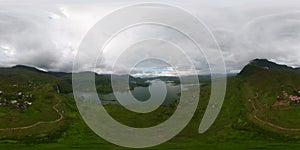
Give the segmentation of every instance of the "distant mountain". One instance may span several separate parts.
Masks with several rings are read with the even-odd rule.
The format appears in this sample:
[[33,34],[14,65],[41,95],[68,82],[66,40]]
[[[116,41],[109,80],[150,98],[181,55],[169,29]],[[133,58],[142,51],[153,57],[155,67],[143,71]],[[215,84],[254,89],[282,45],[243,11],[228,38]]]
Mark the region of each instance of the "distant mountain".
[[266,59],[255,59],[251,61],[250,62],[250,63],[244,67],[238,75],[243,76],[252,75],[250,74],[256,73],[263,70],[276,71],[282,72],[287,72],[300,73],[300,68],[295,68],[285,65],[278,64],[274,62],[270,61]]
[[[38,69],[37,68],[23,65],[17,65],[12,67],[11,68],[12,69],[16,69],[25,70],[36,72],[42,73],[58,77],[67,76],[65,75],[69,75],[72,73],[61,72],[45,71]],[[5,69],[10,69],[10,68],[2,68]]]
[[[163,81],[171,81],[176,84],[180,84],[180,78],[177,76],[159,76],[155,77],[147,77],[141,78],[145,80],[150,80],[159,79]],[[207,75],[197,75],[200,83],[209,84],[211,81],[211,75],[209,74]],[[188,76],[183,76],[184,78],[188,78],[194,76],[192,75],[186,75]],[[228,77],[235,76],[237,75],[235,74],[228,74]]]
[[[40,72],[45,72],[37,69],[38,68],[23,65],[17,65],[10,68],[14,69],[21,69],[33,71]],[[9,69],[9,68],[5,68],[8,69]]]
[[[0,83],[12,84],[32,81],[33,82],[44,83],[42,84],[49,83],[51,84],[56,88],[57,85],[59,87],[61,92],[64,93],[71,93],[72,91],[72,73],[58,72],[53,72],[49,71],[49,72],[37,69],[38,68],[22,65],[15,65],[17,66],[9,67],[4,67],[0,68]],[[112,74],[99,74],[92,72],[88,72],[90,73],[94,73],[95,75],[95,81],[98,92],[107,93],[108,93],[112,92],[111,83],[111,78]],[[116,76],[120,79],[124,79],[129,78],[130,84],[130,88],[132,89],[138,86],[149,86],[150,83],[146,82],[147,81],[143,79],[138,77],[137,78],[129,75],[113,75]],[[86,72],[80,72],[83,73],[88,73]]]
[[32,81],[36,81],[42,83],[46,83],[53,81],[53,82],[57,80],[56,79],[54,76],[52,76],[41,70],[39,70],[33,67],[26,66],[20,65],[16,65],[18,66],[10,67],[4,67],[0,68],[0,82],[12,83],[25,82]]

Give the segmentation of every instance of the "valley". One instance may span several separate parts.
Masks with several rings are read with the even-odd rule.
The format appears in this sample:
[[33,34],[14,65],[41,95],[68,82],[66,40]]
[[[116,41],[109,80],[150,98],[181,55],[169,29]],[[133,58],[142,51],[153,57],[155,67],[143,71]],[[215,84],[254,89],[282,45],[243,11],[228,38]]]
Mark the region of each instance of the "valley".
[[[300,75],[298,70],[287,66],[279,65],[263,59],[256,59],[251,62],[237,75],[228,77],[228,83],[225,100],[220,114],[214,124],[207,132],[200,134],[197,131],[201,120],[206,108],[210,94],[210,80],[206,77],[200,78],[201,83],[207,83],[201,87],[199,103],[195,114],[189,125],[173,139],[163,144],[149,149],[167,149],[178,148],[197,149],[200,147],[207,149],[275,149],[290,149],[300,146],[300,106],[298,102],[300,83]],[[86,149],[97,149],[101,148],[110,149],[124,149],[114,145],[102,139],[92,132],[82,119],[77,109],[75,101],[73,97],[68,94],[72,92],[72,79],[71,74],[66,73],[62,74],[45,72],[40,71],[33,68],[22,66],[0,69],[0,91],[1,103],[5,103],[5,106],[0,106],[0,149],[4,148],[9,149]],[[159,124],[169,118],[174,112],[177,107],[176,101],[167,105],[163,105],[153,112],[145,114],[136,113],[132,112],[117,104],[107,104],[104,106],[106,110],[113,118],[126,125],[138,128],[149,127]],[[110,79],[110,75],[96,75],[96,85],[98,93],[107,94],[111,93]],[[147,81],[140,78],[131,77],[131,89],[150,86]],[[12,105],[13,100],[18,101],[15,103],[28,103],[26,107],[19,108],[19,105]],[[167,81],[172,80],[172,78],[160,78]],[[174,78],[174,83],[178,82],[178,78]]]

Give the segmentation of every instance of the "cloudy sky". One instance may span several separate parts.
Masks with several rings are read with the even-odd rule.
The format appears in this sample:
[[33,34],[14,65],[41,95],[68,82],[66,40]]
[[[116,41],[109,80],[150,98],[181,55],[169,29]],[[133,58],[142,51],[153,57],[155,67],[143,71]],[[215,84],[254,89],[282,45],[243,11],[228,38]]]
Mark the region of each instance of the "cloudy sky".
[[[21,64],[42,68],[46,70],[71,72],[75,55],[81,42],[87,33],[99,20],[118,9],[122,7],[141,2],[162,2],[180,7],[188,11],[204,23],[212,33],[220,46],[226,66],[228,72],[237,72],[246,64],[251,60],[257,58],[266,58],[276,62],[296,67],[300,67],[300,0],[294,0],[187,0],[183,1],[177,0],[144,1],[124,0],[107,1],[95,0],[50,0],[39,1],[29,0],[0,0],[0,67],[6,67]],[[119,70],[129,65],[133,65],[135,59],[144,56],[157,56],[151,53],[160,52],[161,55],[169,55],[174,61],[174,67],[162,62],[154,61],[143,61],[145,64],[135,64],[138,69],[150,72],[154,70],[168,74],[173,69],[181,68],[182,71],[190,69],[188,64],[177,61],[182,59],[182,54],[171,52],[172,46],[167,46],[163,45],[155,50],[155,45],[161,44],[156,41],[152,41],[148,43],[133,46],[125,52],[120,46],[123,41],[129,42],[134,39],[136,40],[142,37],[152,37],[156,36],[161,37],[175,37],[175,32],[163,27],[156,27],[149,25],[144,25],[121,33],[112,40],[99,58],[101,63],[97,71],[101,73],[114,71],[107,67],[115,63]],[[192,48],[187,52],[199,73],[205,73],[207,69],[207,65],[203,56],[199,53],[194,53]],[[179,43],[186,40],[178,35],[176,39]],[[120,56],[121,53],[123,59],[117,60]],[[204,41],[207,37],[202,37]],[[120,22],[125,18],[121,18]]]

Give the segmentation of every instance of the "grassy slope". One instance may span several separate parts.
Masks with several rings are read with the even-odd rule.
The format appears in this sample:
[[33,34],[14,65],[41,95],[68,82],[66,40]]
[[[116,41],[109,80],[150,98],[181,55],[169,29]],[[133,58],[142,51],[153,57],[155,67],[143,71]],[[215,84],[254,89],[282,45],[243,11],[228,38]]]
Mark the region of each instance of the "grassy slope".
[[[29,126],[41,121],[47,122],[55,120],[60,117],[58,113],[52,108],[55,105],[60,102],[60,97],[57,93],[55,87],[57,82],[57,78],[46,74],[33,68],[26,67],[22,66],[11,68],[0,68],[0,89],[6,93],[10,93],[12,95],[17,92],[29,93],[33,95],[34,99],[32,101],[33,105],[24,110],[22,110],[12,107],[0,107],[0,129],[7,128],[24,127]],[[28,129],[20,130],[12,130],[0,131],[0,138],[5,139],[24,139],[24,137],[32,137],[32,136],[41,138],[46,136],[50,134],[54,134],[63,127],[63,123],[58,123],[56,124],[42,124],[38,126]],[[57,105],[61,112],[64,108],[62,104]],[[13,87],[13,85],[18,85],[18,87]],[[8,99],[9,101],[12,99]]]
[[[299,143],[285,141],[280,139],[279,135],[275,133],[265,131],[248,122],[239,108],[247,107],[240,96],[235,93],[238,88],[236,79],[230,79],[230,90],[229,90],[221,113],[215,123],[209,131],[201,135],[197,133],[197,131],[201,117],[207,104],[205,100],[209,94],[209,86],[205,87],[202,92],[202,97],[196,115],[190,123],[178,136],[166,143],[156,147],[150,148],[151,149],[197,149],[201,148],[210,149],[231,149],[235,148],[244,149],[248,148],[263,149],[290,149],[299,146]],[[0,148],[4,147],[14,149],[14,148],[29,149],[51,149],[55,148],[60,149],[97,149],[101,148],[110,149],[123,149],[123,148],[113,145],[96,136],[81,120],[71,99],[64,97],[64,101],[68,103],[68,116],[72,116],[73,119],[65,121],[67,126],[65,130],[55,139],[47,143],[35,141],[24,141],[16,145],[11,143],[4,144],[0,144]],[[122,122],[131,125],[133,125],[140,121],[145,119],[137,114],[128,116],[128,112],[119,108],[120,107],[111,105],[106,107],[108,111],[114,114],[114,117],[119,119]],[[152,116],[150,121],[145,121],[145,123],[151,124],[162,121],[161,116],[156,114]],[[166,114],[165,109],[159,109],[158,114]],[[118,111],[120,113],[113,113]]]
[[[241,74],[239,78],[241,83],[243,95],[245,99],[249,99],[255,97],[256,93],[258,93],[258,98],[254,100],[255,107],[260,111],[256,112],[258,117],[273,124],[275,124],[285,128],[295,128],[300,129],[300,106],[296,105],[273,107],[277,100],[277,96],[282,96],[282,91],[286,91],[292,95],[294,90],[300,89],[300,74],[286,69],[285,71],[273,69],[265,69],[258,66],[252,65],[248,65]],[[299,138],[300,132],[294,131],[289,131],[279,130],[262,123],[253,118],[253,110],[249,104],[246,112],[248,118],[250,122],[254,123],[265,130],[277,133],[286,138]]]
[[[202,89],[200,102],[196,113],[189,125],[178,135],[173,139],[161,145],[149,149],[197,149],[201,148],[208,149],[276,149],[290,149],[300,147],[297,136],[275,130],[265,125],[260,124],[251,117],[252,111],[246,99],[253,97],[258,90],[262,94],[256,103],[260,107],[262,101],[273,102],[265,97],[274,97],[274,93],[280,92],[280,84],[285,83],[288,85],[299,85],[299,82],[294,80],[298,76],[289,73],[267,72],[255,67],[250,69],[250,72],[256,69],[255,74],[251,73],[242,75],[238,77],[233,77],[228,80],[228,86],[225,101],[221,112],[213,126],[204,134],[197,134],[199,124],[206,107],[209,96],[210,87],[206,86]],[[0,143],[0,149],[54,149],[97,149],[101,148],[110,149],[124,149],[107,142],[97,136],[85,125],[77,111],[73,98],[61,95],[56,95],[63,103],[60,109],[65,110],[67,118],[62,124],[40,127],[25,131],[20,131],[20,137],[3,138]],[[127,111],[119,106],[110,105],[105,107],[116,119],[123,123],[137,127],[145,127],[154,125],[162,121],[172,114],[173,110],[169,107],[165,108],[162,107],[154,113],[147,116],[131,113]],[[33,136],[26,137],[29,133]],[[270,112],[271,116],[276,112]],[[269,76],[275,74],[275,77]],[[3,133],[11,135],[12,133]],[[265,89],[262,91],[259,89]]]

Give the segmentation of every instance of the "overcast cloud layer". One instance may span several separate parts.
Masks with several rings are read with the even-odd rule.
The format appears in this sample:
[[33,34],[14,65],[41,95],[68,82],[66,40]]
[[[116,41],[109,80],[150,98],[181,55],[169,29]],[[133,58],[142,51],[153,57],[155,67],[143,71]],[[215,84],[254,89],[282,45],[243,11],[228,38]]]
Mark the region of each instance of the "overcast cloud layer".
[[[81,41],[90,28],[103,17],[113,11],[121,7],[143,1],[129,1],[125,2],[119,1],[81,1],[77,0],[73,1],[37,1],[22,1],[20,0],[0,1],[0,66],[5,67],[20,64],[33,66],[53,71],[63,71],[68,72],[72,71],[73,60],[79,45]],[[207,25],[220,45],[228,72],[234,72],[238,71],[251,60],[257,58],[266,58],[274,61],[292,66],[299,67],[300,63],[300,1],[296,0],[222,0],[207,0],[169,1],[158,1],[182,7],[187,10]],[[107,52],[101,58],[101,64],[98,70],[101,74],[109,72],[108,67],[121,51],[116,44],[108,47]],[[201,53],[189,53],[194,57],[191,57],[200,73],[206,73],[207,69],[207,65]],[[119,36],[115,41],[123,41],[126,39],[139,38],[137,29],[131,33],[125,33]],[[138,57],[134,55],[144,55],[151,53],[147,50],[143,53],[133,50],[128,55],[124,54],[126,59],[132,59]],[[156,61],[152,64],[158,68],[151,68],[151,63],[147,62],[148,69],[158,69],[165,73],[170,71],[165,69],[171,67],[164,64],[160,68]],[[144,34],[152,34],[157,33],[155,29],[148,26],[147,32],[141,32]],[[126,67],[126,61],[121,61],[119,68]],[[179,61],[181,56],[174,54],[173,58]],[[162,30],[165,34],[172,36],[173,33]],[[183,64],[178,63],[176,67],[184,67]]]

